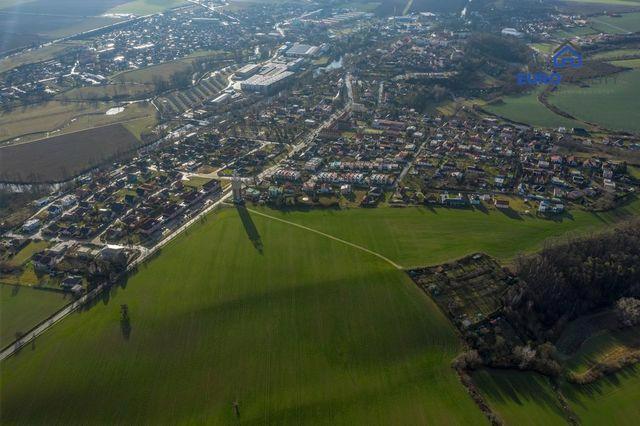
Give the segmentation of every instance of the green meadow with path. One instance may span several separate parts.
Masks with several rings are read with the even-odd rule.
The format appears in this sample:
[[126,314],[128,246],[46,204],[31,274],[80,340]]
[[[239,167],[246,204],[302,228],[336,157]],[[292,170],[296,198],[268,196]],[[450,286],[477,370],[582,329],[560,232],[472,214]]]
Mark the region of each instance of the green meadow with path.
[[45,290],[34,289],[29,287],[0,284],[0,348],[12,342],[15,338],[16,333],[24,333],[26,332],[70,302],[69,299],[62,293]]
[[[301,424],[487,424],[449,364],[463,346],[452,325],[431,300],[405,274],[386,261],[352,245],[271,218],[227,207],[197,224],[166,247],[123,284],[95,303],[91,309],[70,316],[37,339],[36,350],[25,350],[1,363],[3,422],[79,424],[112,423],[230,423],[237,420],[233,403],[238,403],[240,421],[248,423]],[[518,252],[538,249],[546,238],[607,227],[624,218],[640,213],[640,201],[635,201],[611,213],[598,214],[576,211],[557,221],[507,215],[493,209],[484,211],[422,208],[282,211],[260,208],[260,213],[308,227],[379,253],[404,267],[437,263],[476,251],[484,251],[506,261]],[[123,321],[120,311],[123,304],[128,305],[129,321]]]

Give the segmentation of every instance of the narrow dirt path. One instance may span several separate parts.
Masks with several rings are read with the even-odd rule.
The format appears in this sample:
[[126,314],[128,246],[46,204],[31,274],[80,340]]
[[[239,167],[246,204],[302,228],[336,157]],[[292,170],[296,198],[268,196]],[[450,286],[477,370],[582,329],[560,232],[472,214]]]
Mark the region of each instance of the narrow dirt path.
[[297,227],[323,236],[330,239],[352,247],[370,254],[375,256],[383,260],[391,265],[395,268],[400,270],[404,268],[381,254],[361,246],[320,231],[314,229],[306,226],[302,225],[283,219],[273,216],[267,214],[253,209],[247,208],[248,211],[254,214],[261,216]]

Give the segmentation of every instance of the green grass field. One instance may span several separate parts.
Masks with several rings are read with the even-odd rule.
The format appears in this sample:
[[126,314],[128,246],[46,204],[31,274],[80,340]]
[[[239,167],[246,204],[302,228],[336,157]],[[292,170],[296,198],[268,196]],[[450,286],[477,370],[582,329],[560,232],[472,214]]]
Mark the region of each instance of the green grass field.
[[140,15],[162,12],[164,10],[182,5],[188,3],[187,0],[132,0],[132,1],[119,5],[109,11],[109,13],[130,13]]
[[567,363],[567,367],[573,372],[578,374],[582,374],[588,371],[590,367],[599,362],[604,362],[608,360],[615,360],[627,354],[629,350],[637,350],[640,346],[640,328],[628,328],[623,330],[603,331],[587,339],[576,353]]
[[640,52],[636,49],[617,49],[613,50],[596,53],[595,55],[589,57],[589,59],[614,59],[631,55],[636,56],[640,55]]
[[[405,273],[369,253],[298,227],[255,214],[241,215],[234,209],[223,209],[181,236],[107,299],[101,300],[91,310],[73,315],[39,338],[36,351],[25,351],[1,363],[3,423],[210,423],[227,424],[234,421],[233,402],[239,401],[241,421],[251,424],[485,424],[485,420],[451,370],[450,361],[461,349],[460,341],[447,319]],[[546,238],[566,232],[610,226],[615,220],[640,211],[639,200],[615,212],[597,215],[577,211],[561,222],[534,219],[516,220],[496,211],[485,213],[467,210],[393,208],[280,212],[262,208],[261,212],[323,231],[376,251],[405,266],[436,263],[474,251],[484,251],[505,259],[522,250],[534,250]],[[130,327],[123,327],[120,320],[120,304],[129,305]]]
[[[474,382],[492,409],[509,425],[552,425],[569,424],[564,415],[558,396],[554,391],[548,379],[536,373],[511,370],[480,370],[473,375]],[[589,385],[574,385],[564,382],[560,385],[560,390],[569,407],[581,425],[635,425],[640,412],[640,366],[625,369],[617,374],[607,376]]]
[[[626,34],[640,31],[640,12],[638,13],[627,13],[617,17],[606,16],[592,17],[590,20],[592,26],[597,30],[604,33],[617,34]],[[640,1],[634,0],[636,6],[640,6]]]
[[589,87],[580,87],[573,85],[561,85],[559,90],[553,93],[549,98],[549,102],[577,118],[601,125],[609,129],[636,132],[640,132],[640,123],[637,119],[638,103],[640,96],[640,69],[635,69],[623,72],[602,81],[593,80],[589,82]]
[[[1,364],[3,422],[42,423],[210,423],[227,424],[234,421],[232,402],[239,401],[242,422],[282,424],[320,423],[343,424],[481,424],[486,423],[450,367],[450,361],[462,347],[452,327],[432,302],[401,272],[374,256],[310,232],[254,215],[245,228],[234,208],[216,214],[165,249],[159,257],[129,280],[125,289],[118,289],[108,302],[101,301],[89,311],[68,318],[38,340],[36,351],[25,351]],[[128,304],[132,327],[128,339],[120,325],[120,304]]]
[[633,425],[637,424],[640,412],[640,365],[626,369],[616,374],[601,379],[590,385],[583,386],[564,384],[561,388],[563,394],[568,401],[571,408],[576,414],[581,424],[586,426],[593,425]]
[[396,209],[392,208],[313,211],[312,212],[296,211],[283,212],[267,210],[272,215],[322,231],[378,252],[407,268],[442,263],[474,252],[481,251],[506,261],[519,252],[539,249],[545,240],[570,232],[588,231],[608,226],[620,219],[640,214],[640,200],[636,200],[629,205],[608,213],[590,213],[577,210],[572,212],[572,217],[566,217],[560,221],[547,220],[524,216],[517,220],[495,209],[489,210],[485,213],[472,209],[418,208]]
[[45,241],[31,241],[30,243],[12,257],[9,261],[10,265],[15,266],[19,266],[21,265],[31,258],[32,255],[37,252],[45,249],[50,245]]
[[506,118],[510,120],[538,127],[546,127],[553,128],[564,127],[568,128],[577,127],[583,127],[582,123],[558,115],[551,111],[538,101],[537,97],[540,90],[535,90],[527,94],[516,96],[507,96],[502,98],[503,103],[492,105],[486,105],[483,108],[492,113]]
[[639,0],[570,0],[568,1],[579,3],[596,3],[604,5],[602,6],[611,5],[638,6]]
[[551,387],[547,378],[536,373],[507,370],[484,369],[474,373],[473,378],[475,384],[490,406],[507,425],[562,425],[567,424],[562,408],[555,393]]
[[635,69],[640,68],[640,58],[639,59],[635,59],[619,60],[610,62],[614,65],[629,68],[633,68]]
[[0,284],[0,347],[3,347],[15,339],[15,333],[27,331],[52,314],[69,302],[62,294],[54,292],[34,289],[26,287],[4,285]]

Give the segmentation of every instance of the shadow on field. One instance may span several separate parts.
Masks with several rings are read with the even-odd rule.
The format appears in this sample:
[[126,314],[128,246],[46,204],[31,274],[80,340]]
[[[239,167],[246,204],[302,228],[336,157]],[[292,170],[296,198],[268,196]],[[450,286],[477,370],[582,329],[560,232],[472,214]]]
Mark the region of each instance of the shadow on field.
[[259,233],[248,211],[244,205],[237,204],[236,207],[237,210],[245,230],[249,238],[258,252],[263,255],[263,246],[261,238]]
[[629,380],[640,376],[640,367],[634,365],[623,369],[613,374],[607,374],[590,384],[578,385],[571,385],[563,386],[562,391],[565,397],[574,404],[578,405],[585,409],[589,408],[589,400],[584,398],[598,398],[609,394],[620,386],[625,386],[630,387],[629,383],[622,383],[621,379]]
[[482,201],[481,203],[475,206],[474,205],[474,210],[482,213],[488,215],[489,213],[489,211]]
[[545,406],[560,415],[564,417],[564,411],[547,378],[536,373],[525,373],[514,370],[509,370],[491,371],[485,371],[491,375],[490,380],[481,380],[476,382],[481,390],[488,398],[501,404],[513,404],[522,405],[528,401],[534,401],[536,404]]
[[515,220],[524,220],[519,213],[511,208],[497,208],[496,210],[508,217]]

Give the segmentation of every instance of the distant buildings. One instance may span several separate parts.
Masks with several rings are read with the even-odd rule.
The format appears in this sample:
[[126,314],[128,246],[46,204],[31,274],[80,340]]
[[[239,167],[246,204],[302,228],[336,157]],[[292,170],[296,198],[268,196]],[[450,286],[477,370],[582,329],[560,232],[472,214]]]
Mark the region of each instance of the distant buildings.
[[321,48],[317,46],[309,45],[295,42],[290,48],[285,51],[285,55],[290,57],[303,58],[307,58],[317,56]]
[[502,35],[517,37],[518,38],[523,37],[524,34],[522,32],[518,31],[514,28],[503,28],[501,32]]
[[278,62],[270,62],[261,68],[258,73],[253,75],[240,83],[243,91],[257,92],[265,94],[273,93],[275,91],[281,88],[291,79],[294,74],[294,72],[288,70],[287,64]]

